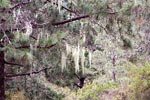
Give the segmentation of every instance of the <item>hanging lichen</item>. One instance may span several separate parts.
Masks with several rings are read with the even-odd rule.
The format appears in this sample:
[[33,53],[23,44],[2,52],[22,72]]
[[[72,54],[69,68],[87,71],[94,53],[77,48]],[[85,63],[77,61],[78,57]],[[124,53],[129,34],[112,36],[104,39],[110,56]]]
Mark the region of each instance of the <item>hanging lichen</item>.
[[68,56],[72,51],[72,48],[68,43],[64,44],[66,45],[66,50]]
[[63,0],[58,0],[58,5],[59,13],[62,5]]
[[84,67],[85,59],[85,49],[83,48],[80,50],[82,51],[81,54],[81,60],[82,72],[84,75],[85,71],[85,67],[84,69],[85,65]]
[[33,59],[33,55],[30,53],[26,52],[22,57],[21,60],[23,65],[27,65],[32,63]]
[[51,4],[53,5],[54,4],[54,0],[51,0]]
[[32,54],[33,49],[33,45],[31,43],[30,46],[30,50]]
[[32,33],[32,26],[30,22],[26,22],[25,24],[26,30],[25,35],[28,39],[29,37]]
[[84,33],[83,38],[83,43],[85,43],[86,39],[86,35]]
[[89,49],[89,65],[91,69],[92,57],[92,53]]
[[[81,67],[83,75],[85,72],[85,56],[86,58],[85,54],[86,50],[84,47],[81,48],[78,42],[78,46],[71,46],[70,44],[66,43],[65,42],[66,50],[66,54],[63,50],[61,58],[62,68],[62,73],[64,70],[65,67],[66,69],[66,62],[67,56],[71,54],[72,55],[75,67],[75,73],[79,72],[80,70],[80,64],[81,62]],[[92,53],[89,49],[88,51],[89,59],[89,65],[91,69],[92,57]]]
[[58,7],[59,13],[63,2],[63,0],[51,0],[52,6],[55,5]]
[[[23,64],[25,68],[23,71],[23,72],[27,72],[31,71],[31,66],[33,62],[33,55],[31,53],[27,52],[21,57],[22,66]],[[32,48],[32,47],[31,46],[31,48]]]
[[74,57],[76,53],[76,47],[73,47],[72,45],[72,57]]
[[78,43],[78,47],[73,47],[72,50],[72,55],[74,60],[75,68],[75,70],[76,74],[79,70],[79,58],[80,48]]
[[35,47],[36,49],[39,44],[40,38],[40,33],[37,38],[37,40],[35,44]]
[[79,59],[80,51],[80,47],[78,43],[78,46],[76,56],[76,60],[75,64],[76,62],[75,67],[77,72],[79,72]]
[[62,73],[66,67],[66,56],[65,52],[62,52],[61,57],[61,65]]
[[46,40],[50,39],[49,38],[49,34],[47,32],[46,34]]
[[55,4],[56,4],[58,0],[55,0]]

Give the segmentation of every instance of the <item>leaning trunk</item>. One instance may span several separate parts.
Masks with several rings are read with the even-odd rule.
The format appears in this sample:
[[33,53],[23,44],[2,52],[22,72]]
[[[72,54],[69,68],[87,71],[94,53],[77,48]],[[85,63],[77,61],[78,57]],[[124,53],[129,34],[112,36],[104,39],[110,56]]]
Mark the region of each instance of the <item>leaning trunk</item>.
[[[5,90],[4,85],[5,77],[4,74],[5,76],[4,71],[4,65],[5,67],[4,60],[4,51],[0,51],[0,100],[5,100]],[[0,43],[0,48],[2,48],[1,44]]]

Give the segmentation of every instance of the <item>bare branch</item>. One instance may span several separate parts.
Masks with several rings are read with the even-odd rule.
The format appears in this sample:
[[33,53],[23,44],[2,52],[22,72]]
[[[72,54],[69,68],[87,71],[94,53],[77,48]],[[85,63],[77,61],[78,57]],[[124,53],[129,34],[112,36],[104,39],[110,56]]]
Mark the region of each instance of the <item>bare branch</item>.
[[5,64],[13,65],[22,66],[23,66],[23,65],[15,63],[4,61]]
[[30,37],[34,39],[35,40],[37,40],[37,38],[32,35]]

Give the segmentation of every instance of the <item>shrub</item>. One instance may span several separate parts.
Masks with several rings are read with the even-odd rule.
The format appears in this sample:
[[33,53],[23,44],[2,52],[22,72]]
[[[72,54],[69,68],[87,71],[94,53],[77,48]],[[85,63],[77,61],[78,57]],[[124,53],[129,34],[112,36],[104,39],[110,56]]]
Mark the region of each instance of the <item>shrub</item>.
[[93,83],[89,85],[85,85],[84,88],[80,89],[77,91],[77,95],[79,98],[79,100],[97,100],[101,99],[101,95],[106,92],[108,92],[108,90],[112,88],[116,88],[118,86],[112,82],[107,82],[109,83],[105,83],[102,85],[100,85]]
[[129,93],[131,99],[134,100],[149,100],[150,94],[150,64],[147,62],[144,66],[140,67],[142,66],[136,66],[132,67],[130,72],[129,75],[131,82],[129,85],[130,92]]

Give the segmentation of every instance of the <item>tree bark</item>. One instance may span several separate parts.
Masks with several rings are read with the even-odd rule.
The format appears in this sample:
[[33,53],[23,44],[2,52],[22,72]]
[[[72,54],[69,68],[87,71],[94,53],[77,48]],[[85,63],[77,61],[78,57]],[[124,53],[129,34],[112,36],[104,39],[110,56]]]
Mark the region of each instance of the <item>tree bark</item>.
[[[5,78],[4,67],[5,69],[4,55],[4,51],[0,51],[0,100],[5,100],[5,83],[4,85]],[[2,47],[1,43],[0,45],[0,49]]]

